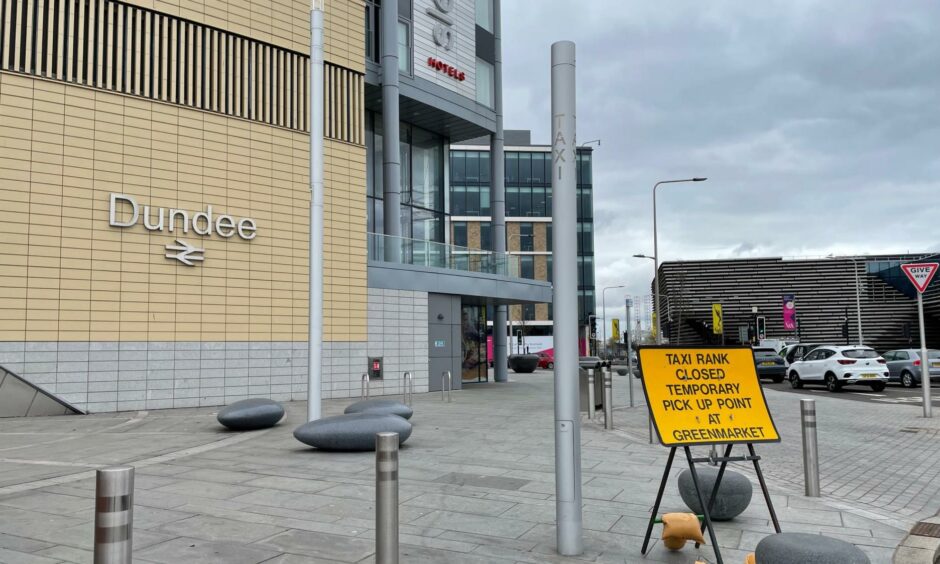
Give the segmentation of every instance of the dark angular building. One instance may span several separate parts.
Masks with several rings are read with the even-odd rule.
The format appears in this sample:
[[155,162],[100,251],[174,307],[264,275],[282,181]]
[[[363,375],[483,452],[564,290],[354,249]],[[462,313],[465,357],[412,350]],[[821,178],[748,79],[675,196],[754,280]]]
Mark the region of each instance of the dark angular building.
[[[714,332],[712,304],[722,304],[725,344],[739,343],[755,335],[758,316],[763,318],[764,338],[840,344],[859,342],[858,303],[861,309],[863,343],[880,351],[919,345],[916,292],[899,266],[911,262],[936,262],[940,255],[905,254],[898,255],[839,257],[804,259],[767,258],[666,262],[660,266],[663,335],[671,344],[720,344],[722,337]],[[924,297],[927,340],[929,347],[940,348],[940,282],[933,282]],[[791,298],[794,305],[791,323],[785,324],[784,296]],[[848,338],[844,333],[847,320]]]

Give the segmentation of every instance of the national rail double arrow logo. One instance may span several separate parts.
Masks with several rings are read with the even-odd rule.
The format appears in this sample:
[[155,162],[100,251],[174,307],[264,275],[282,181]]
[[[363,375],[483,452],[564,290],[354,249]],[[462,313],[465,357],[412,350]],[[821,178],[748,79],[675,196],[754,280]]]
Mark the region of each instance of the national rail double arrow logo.
[[178,260],[188,266],[194,266],[193,261],[204,261],[204,256],[201,255],[206,251],[202,248],[198,248],[193,246],[184,240],[176,239],[177,245],[167,244],[165,248],[168,251],[178,251],[174,254],[168,253],[164,257]]

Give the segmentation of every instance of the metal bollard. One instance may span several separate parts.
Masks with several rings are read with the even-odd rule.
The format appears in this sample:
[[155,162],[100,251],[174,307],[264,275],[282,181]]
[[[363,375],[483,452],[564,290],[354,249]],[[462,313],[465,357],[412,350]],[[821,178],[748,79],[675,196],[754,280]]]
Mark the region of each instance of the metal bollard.
[[441,386],[442,402],[445,398],[445,381],[447,385],[446,388],[446,400],[448,403],[452,401],[451,399],[451,395],[453,383],[452,376],[450,371],[443,371],[441,378]]
[[376,536],[375,564],[399,564],[399,491],[398,474],[399,434],[390,432],[381,432],[376,434],[376,520],[375,524]]
[[121,466],[96,470],[96,508],[95,513],[94,564],[130,564],[132,560],[134,470],[134,468],[129,466]]
[[635,407],[633,387],[633,383],[634,377],[633,375],[632,364],[629,364],[628,377],[629,398],[630,406],[631,408]]
[[368,399],[370,391],[370,381],[369,377],[367,373],[363,373],[361,379],[361,399]]
[[800,404],[802,435],[805,495],[809,497],[820,497],[819,470],[817,440],[815,399],[802,399]]
[[414,387],[414,380],[411,372],[407,371],[403,374],[402,386],[403,388],[403,402],[406,405],[411,406],[413,401]]
[[593,421],[595,417],[595,385],[595,375],[594,377],[595,370],[588,371],[588,410],[589,420]]
[[609,430],[613,430],[612,411],[612,369],[604,372],[604,402],[605,424],[605,429]]

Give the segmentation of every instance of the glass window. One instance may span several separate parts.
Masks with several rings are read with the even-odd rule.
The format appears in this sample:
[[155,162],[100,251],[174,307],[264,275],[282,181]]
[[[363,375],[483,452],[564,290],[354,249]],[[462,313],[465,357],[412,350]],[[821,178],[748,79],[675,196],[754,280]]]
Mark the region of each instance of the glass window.
[[515,186],[506,186],[505,190],[506,194],[506,208],[505,212],[506,216],[513,217],[519,216],[519,188]]
[[532,188],[525,186],[519,188],[519,209],[518,214],[519,216],[528,217],[533,215],[532,210]]
[[518,158],[519,162],[519,183],[531,183],[532,175],[532,155],[529,153],[521,153]]
[[550,177],[546,175],[547,170],[548,154],[546,153],[534,153],[532,156],[532,162],[531,166],[532,170],[532,175],[531,182],[534,184],[541,184],[550,183]]
[[579,286],[586,287],[594,286],[594,270],[593,257],[589,256],[585,257],[578,257],[579,267]]
[[547,282],[553,282],[553,257],[550,255],[546,257],[547,269]]
[[481,232],[480,248],[484,250],[492,250],[492,228],[491,223],[487,222],[483,222],[480,226]]
[[518,237],[519,241],[519,250],[525,252],[530,252],[534,250],[534,225],[531,223],[519,223],[519,233]]
[[530,255],[525,255],[520,257],[520,277],[528,279],[534,279],[534,256]]
[[405,74],[411,75],[411,39],[410,26],[407,22],[398,21],[398,59],[399,71]]
[[577,163],[579,183],[588,185],[592,184],[592,158],[590,154],[583,153],[578,155]]
[[524,320],[535,320],[535,315],[536,309],[534,304],[524,304],[523,309]]
[[467,157],[465,152],[459,151],[450,151],[450,183],[463,183],[466,179],[466,165]]
[[505,175],[506,177],[505,182],[508,184],[519,184],[518,165],[518,154],[506,152],[505,155]]
[[485,106],[492,108],[494,104],[494,69],[493,65],[477,57],[476,62],[476,101]]
[[480,164],[480,182],[490,183],[491,170],[490,169],[490,154],[487,152],[479,154]]
[[880,355],[877,352],[871,349],[852,349],[842,351],[842,355],[847,358],[854,359],[867,359],[876,358]]
[[443,215],[424,209],[414,207],[410,209],[413,215],[412,224],[412,233],[411,237],[418,240],[439,241],[443,241]]
[[468,186],[466,190],[466,195],[467,199],[466,204],[466,215],[479,215],[481,206],[480,203],[480,190],[479,186]]
[[412,0],[399,0],[398,6],[398,10],[399,16],[407,19],[411,19],[412,15]]
[[451,222],[453,235],[452,240],[452,244],[457,246],[466,247],[468,246],[468,227],[466,222]]
[[411,173],[413,178],[411,204],[437,211],[443,211],[443,141],[435,135],[414,127],[413,135]]
[[532,191],[532,216],[546,217],[548,214],[546,210],[546,191],[544,187],[535,187],[531,189]]
[[468,182],[477,182],[480,180],[479,161],[480,153],[473,151],[466,153],[466,178]]
[[553,225],[550,223],[546,223],[546,250],[552,253],[553,247]]
[[383,197],[384,193],[384,178],[383,163],[384,159],[383,136],[383,130],[381,120],[381,116],[375,113],[371,114],[373,126],[373,135],[374,157],[371,162],[373,175],[372,195],[379,197]]
[[491,188],[488,186],[481,186],[480,189],[480,215],[485,216],[490,215],[490,198]]
[[908,352],[904,351],[897,351],[894,355],[897,360],[910,360],[910,356]]
[[494,24],[492,0],[476,0],[476,25],[492,33],[494,32]]
[[400,161],[401,199],[402,203],[411,203],[411,172],[412,168],[411,151],[411,134],[409,126],[403,123],[400,126],[400,143],[399,147],[400,153]]
[[453,215],[466,215],[466,186],[452,186],[450,193],[450,210]]
[[593,254],[593,224],[589,222],[578,222],[579,248],[579,254]]
[[593,218],[592,199],[592,191],[587,188],[577,188],[577,195],[578,200],[577,204],[578,208],[577,213],[577,218],[586,220]]

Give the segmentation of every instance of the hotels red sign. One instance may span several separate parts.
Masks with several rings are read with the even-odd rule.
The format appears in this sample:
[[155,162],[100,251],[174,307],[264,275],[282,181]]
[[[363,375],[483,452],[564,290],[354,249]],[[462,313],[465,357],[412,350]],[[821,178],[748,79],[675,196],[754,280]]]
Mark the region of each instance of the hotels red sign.
[[429,57],[427,61],[428,66],[459,81],[464,81],[466,77],[464,72],[433,57]]

